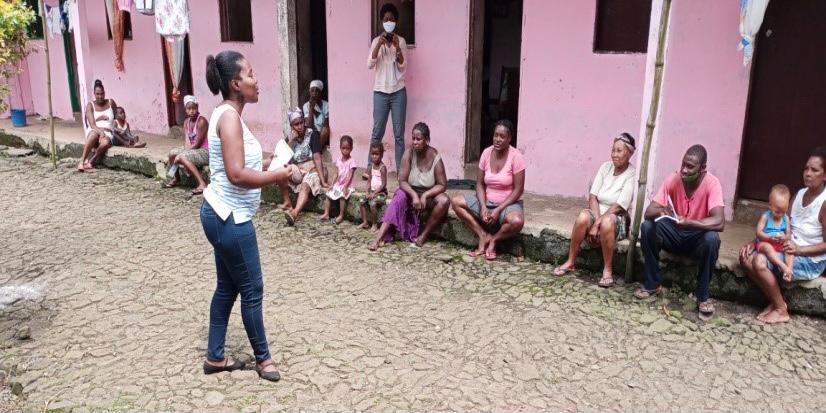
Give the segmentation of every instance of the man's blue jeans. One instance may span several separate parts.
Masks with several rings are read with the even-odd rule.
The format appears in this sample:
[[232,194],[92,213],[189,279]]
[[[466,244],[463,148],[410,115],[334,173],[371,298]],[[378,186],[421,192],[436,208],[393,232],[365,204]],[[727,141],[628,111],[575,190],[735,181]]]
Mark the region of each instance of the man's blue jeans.
[[662,250],[696,259],[698,263],[697,285],[695,294],[699,302],[707,301],[709,297],[709,286],[713,269],[718,258],[720,243],[719,233],[712,231],[688,230],[678,229],[673,221],[668,219],[663,219],[658,222],[651,220],[645,220],[641,227],[641,247],[644,255],[645,265],[645,288],[652,291],[659,286],[661,282],[660,276],[659,255]]
[[[402,89],[390,94],[374,91],[373,100],[373,128],[371,138],[371,143],[381,143],[385,132],[388,115],[392,113],[392,120],[395,145],[395,159],[397,172],[400,168],[401,159],[405,149],[404,134],[406,115],[406,106],[407,102],[406,87]],[[367,170],[369,171],[372,163],[368,150]]]
[[208,202],[204,201],[200,213],[203,229],[207,238],[214,248],[217,276],[217,284],[211,303],[207,358],[213,361],[224,360],[224,343],[229,317],[237,295],[241,294],[241,310],[242,320],[250,343],[258,363],[270,359],[262,312],[263,282],[256,234],[252,220],[237,225],[232,214],[225,222],[217,215]]

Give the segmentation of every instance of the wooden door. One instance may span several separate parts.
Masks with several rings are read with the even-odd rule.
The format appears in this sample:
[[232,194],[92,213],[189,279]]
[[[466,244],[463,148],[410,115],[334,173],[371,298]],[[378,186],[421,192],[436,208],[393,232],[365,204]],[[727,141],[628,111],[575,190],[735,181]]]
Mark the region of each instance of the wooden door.
[[767,201],[770,189],[775,184],[784,184],[794,191],[802,186],[802,170],[809,154],[815,146],[826,145],[826,134],[823,125],[826,114],[826,30],[826,0],[795,0],[794,2],[770,1],[760,32],[757,37],[756,50],[752,71],[751,90],[745,127],[740,176],[739,197]]

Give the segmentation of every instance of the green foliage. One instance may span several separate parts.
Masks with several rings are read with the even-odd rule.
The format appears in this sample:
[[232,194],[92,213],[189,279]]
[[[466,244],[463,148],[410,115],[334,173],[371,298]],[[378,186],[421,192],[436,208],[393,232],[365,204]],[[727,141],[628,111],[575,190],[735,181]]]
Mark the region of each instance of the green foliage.
[[26,44],[27,38],[27,28],[35,19],[36,13],[21,0],[0,0],[0,78],[0,113],[8,109],[8,104],[5,99],[11,91],[6,81],[20,73],[18,62],[28,54],[29,50]]

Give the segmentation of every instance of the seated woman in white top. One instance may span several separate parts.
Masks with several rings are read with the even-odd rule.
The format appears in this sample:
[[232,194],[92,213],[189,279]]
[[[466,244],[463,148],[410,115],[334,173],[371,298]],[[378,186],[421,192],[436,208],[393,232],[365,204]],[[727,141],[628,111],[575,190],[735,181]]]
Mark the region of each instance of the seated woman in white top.
[[107,150],[112,146],[113,128],[117,106],[114,100],[106,98],[104,86],[100,80],[95,80],[94,85],[94,100],[89,102],[87,106],[84,120],[86,128],[86,141],[82,153],[81,158],[77,166],[77,171],[81,172],[88,171],[94,168],[95,164],[101,161]]
[[330,132],[329,121],[329,103],[321,97],[324,87],[324,83],[320,80],[314,80],[310,82],[309,91],[309,99],[302,107],[305,118],[305,124],[306,128],[312,128],[320,134],[320,139],[322,147],[329,145]]
[[[802,281],[814,279],[823,276],[826,269],[826,234],[823,229],[826,225],[826,147],[818,147],[813,151],[806,164],[803,174],[804,187],[795,196],[791,204],[790,220],[791,226],[791,239],[785,240],[783,253],[778,258],[783,259],[783,254],[790,254],[794,256],[792,275],[792,281]],[[740,262],[746,273],[758,286],[765,295],[769,302],[768,306],[756,316],[758,320],[768,324],[789,322],[788,306],[781,293],[779,279],[783,278],[781,269],[769,261],[765,254],[755,251],[752,241],[741,249]]]
[[600,287],[608,288],[614,284],[613,273],[613,255],[615,242],[626,237],[629,223],[628,209],[633,197],[635,169],[629,162],[635,151],[635,139],[629,133],[622,133],[613,140],[611,159],[602,165],[596,175],[591,188],[589,198],[589,208],[581,211],[573,226],[568,258],[566,262],[554,270],[555,275],[560,276],[574,270],[576,258],[584,241],[587,246],[601,246],[604,264],[602,277],[599,282]]

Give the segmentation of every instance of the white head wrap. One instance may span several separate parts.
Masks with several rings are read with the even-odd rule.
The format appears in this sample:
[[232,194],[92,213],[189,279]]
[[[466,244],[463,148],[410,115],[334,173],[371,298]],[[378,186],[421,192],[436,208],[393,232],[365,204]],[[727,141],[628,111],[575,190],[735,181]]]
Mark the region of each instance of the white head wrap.
[[324,87],[324,85],[322,81],[320,80],[314,80],[310,82],[310,84],[309,88],[311,89],[315,87],[316,88],[317,88],[321,91],[323,91]]
[[191,95],[186,95],[183,99],[183,103],[185,107],[190,103],[198,104],[197,98],[195,96]]
[[290,123],[291,123],[295,120],[300,118],[304,118],[304,114],[302,109],[297,107],[294,107],[288,111],[288,118]]

